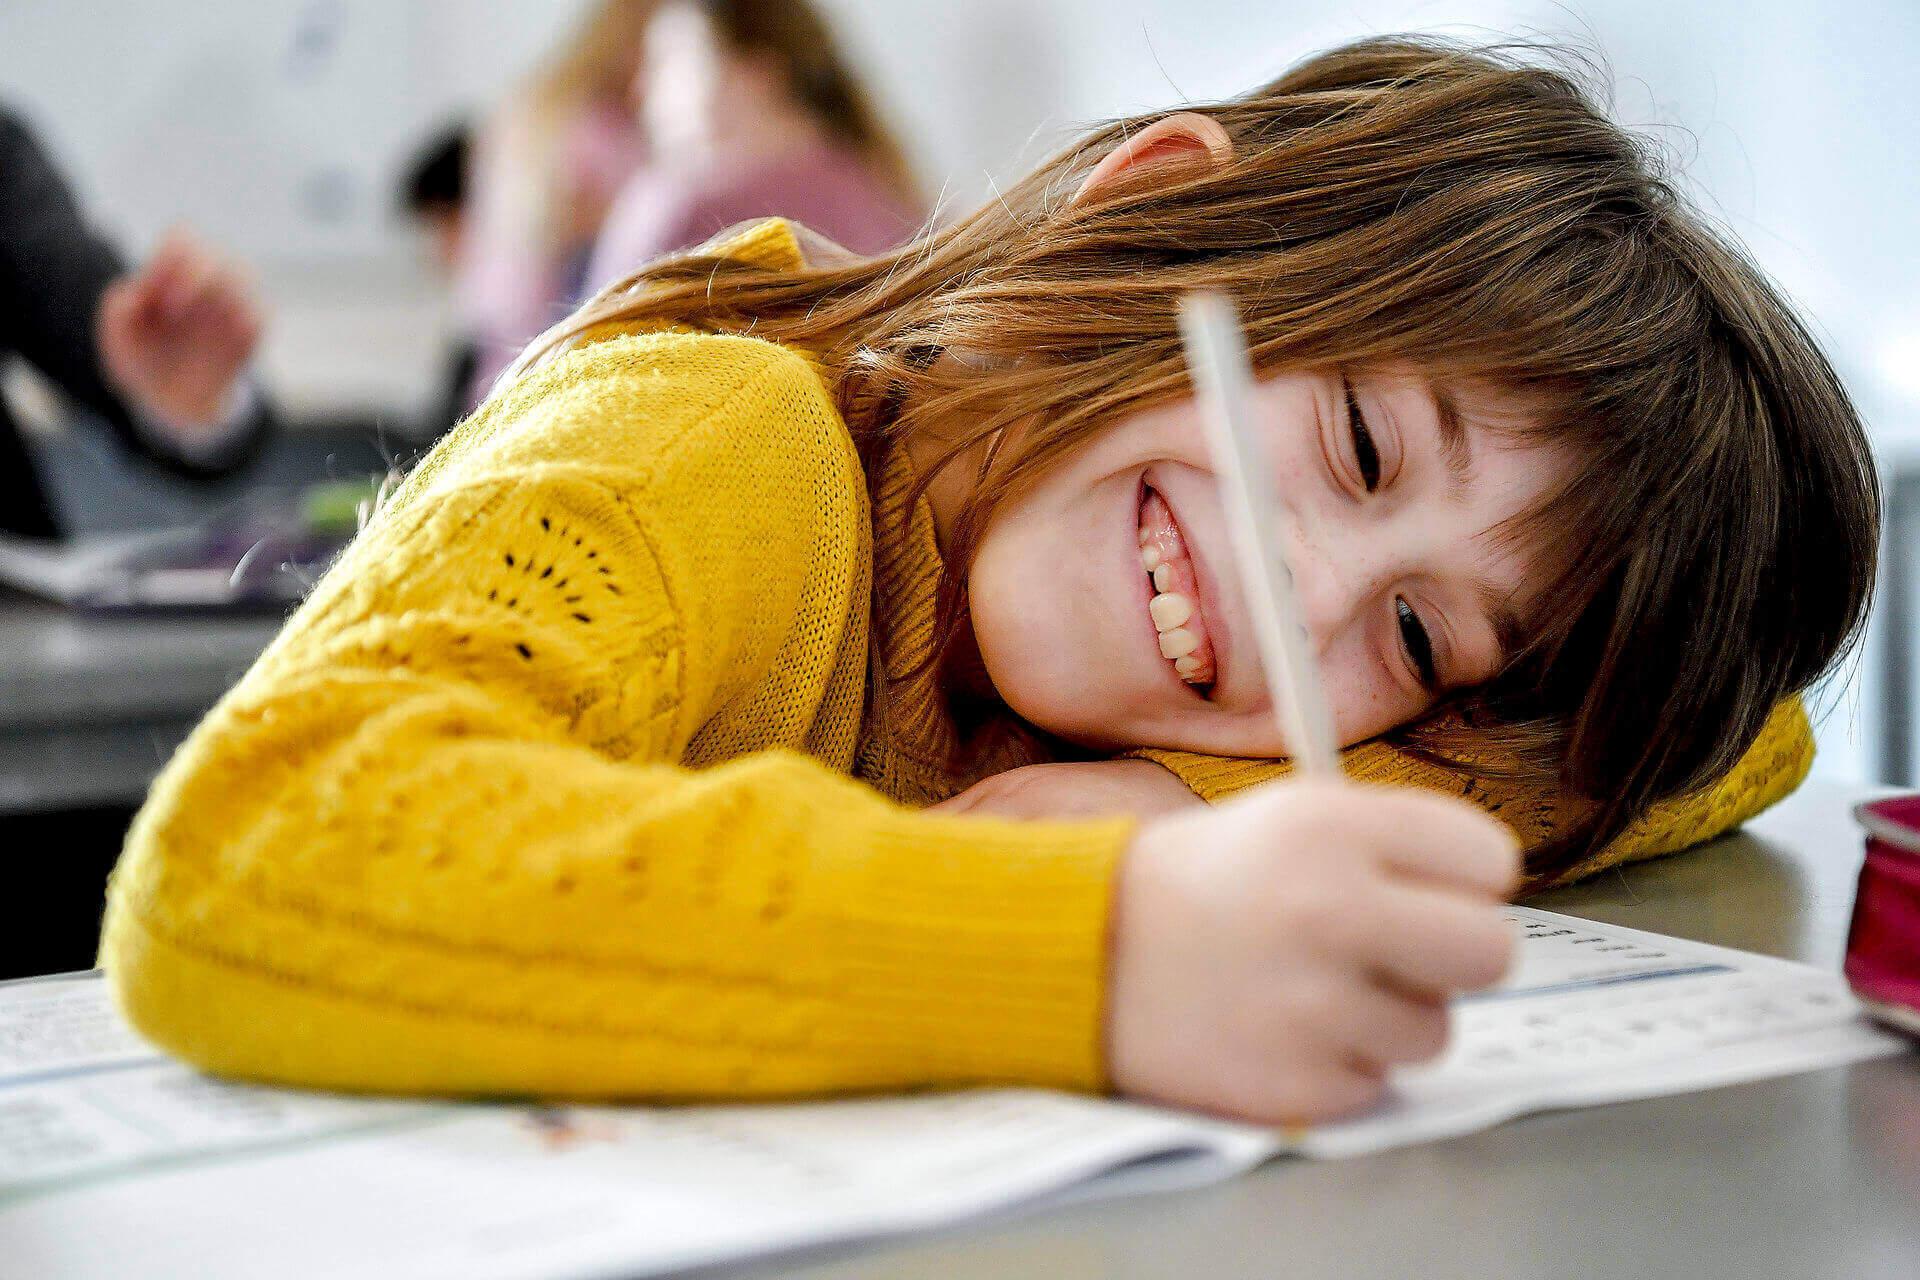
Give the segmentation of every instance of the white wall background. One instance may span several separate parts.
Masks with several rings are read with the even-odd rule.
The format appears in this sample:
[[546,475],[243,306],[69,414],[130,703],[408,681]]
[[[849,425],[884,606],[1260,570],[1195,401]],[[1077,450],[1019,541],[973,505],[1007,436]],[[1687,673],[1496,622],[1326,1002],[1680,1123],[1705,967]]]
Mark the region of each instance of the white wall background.
[[[1375,0],[821,0],[922,158],[923,173],[957,205],[975,202],[1065,137],[1073,123],[1231,93],[1326,44],[1364,34],[1413,28],[1573,37],[1599,46],[1616,74],[1616,115],[1666,136],[1684,157],[1701,203],[1726,222],[1811,313],[1890,456],[1920,451],[1920,92],[1920,2],[1885,0],[1819,5],[1802,0],[1465,0],[1452,4]],[[181,220],[253,263],[276,314],[264,364],[286,399],[311,407],[332,403],[402,407],[426,389],[442,314],[406,230],[392,212],[392,184],[415,141],[438,120],[479,106],[529,64],[577,11],[571,0],[6,0],[0,7],[0,95],[27,108],[74,175],[97,218],[135,251]],[[1831,692],[1822,769],[1850,777],[1870,770],[1858,685]]]

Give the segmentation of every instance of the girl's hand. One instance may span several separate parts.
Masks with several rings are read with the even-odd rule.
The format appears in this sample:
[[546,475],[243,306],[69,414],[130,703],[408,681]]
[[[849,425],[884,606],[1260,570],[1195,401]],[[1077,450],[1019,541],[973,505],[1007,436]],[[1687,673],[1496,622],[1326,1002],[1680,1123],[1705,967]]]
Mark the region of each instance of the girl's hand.
[[1104,761],[1055,763],[1026,766],[989,776],[955,796],[930,807],[934,811],[1029,819],[1131,815],[1144,819],[1204,805],[1172,772],[1149,760],[1117,759]]
[[1268,1123],[1317,1121],[1362,1109],[1379,1099],[1388,1066],[1435,1058],[1447,1042],[1447,997],[1498,981],[1509,965],[1514,941],[1499,907],[1519,876],[1517,844],[1508,830],[1467,803],[1428,792],[1314,780],[1288,780],[1264,786],[1218,806],[1152,820],[1138,832],[1124,860],[1115,898],[1106,1032],[1111,1080],[1122,1093]]

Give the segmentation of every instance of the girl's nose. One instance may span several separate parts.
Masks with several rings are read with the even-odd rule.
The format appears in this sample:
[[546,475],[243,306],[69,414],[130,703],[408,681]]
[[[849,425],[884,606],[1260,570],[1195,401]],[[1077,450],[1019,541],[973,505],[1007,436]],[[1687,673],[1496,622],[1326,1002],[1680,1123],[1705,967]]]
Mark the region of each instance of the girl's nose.
[[1285,552],[1292,573],[1303,622],[1316,655],[1324,658],[1342,634],[1352,626],[1363,598],[1369,593],[1373,571],[1355,555],[1345,553],[1338,531],[1303,523],[1297,516],[1288,521]]

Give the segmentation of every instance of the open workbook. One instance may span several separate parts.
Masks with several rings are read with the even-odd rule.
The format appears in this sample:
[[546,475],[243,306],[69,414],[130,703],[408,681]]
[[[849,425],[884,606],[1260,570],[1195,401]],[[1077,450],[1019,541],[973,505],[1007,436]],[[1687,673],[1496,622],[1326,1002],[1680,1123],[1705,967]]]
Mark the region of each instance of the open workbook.
[[1521,958],[1505,985],[1457,1002],[1454,1045],[1438,1063],[1396,1075],[1390,1102],[1371,1115],[1339,1124],[1279,1133],[1103,1099],[1029,1090],[996,1090],[799,1104],[683,1107],[605,1107],[457,1104],[314,1094],[215,1082],[153,1052],[114,1015],[97,973],[0,983],[0,1271],[16,1276],[133,1277],[624,1277],[943,1224],[1016,1206],[1175,1187],[1228,1177],[1276,1156],[1347,1157],[1478,1130],[1529,1111],[1654,1096],[1825,1067],[1899,1051],[1904,1042],[1865,1023],[1840,978],[1801,965],[1523,908],[1511,908]]

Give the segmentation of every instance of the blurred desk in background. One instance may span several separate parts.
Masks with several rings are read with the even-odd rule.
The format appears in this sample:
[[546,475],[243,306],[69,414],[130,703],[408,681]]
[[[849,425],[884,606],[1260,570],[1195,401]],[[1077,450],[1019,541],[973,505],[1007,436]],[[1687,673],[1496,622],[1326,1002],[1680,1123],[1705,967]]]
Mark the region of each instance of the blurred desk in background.
[[79,613],[0,587],[0,877],[0,978],[92,964],[108,875],[122,844],[128,821],[175,748],[278,630],[277,617],[112,615]]
[[1879,683],[1879,778],[1895,786],[1915,785],[1914,701],[1920,677],[1920,652],[1916,652],[1916,635],[1920,633],[1913,612],[1920,590],[1914,579],[1920,532],[1920,442],[1903,443],[1884,452],[1883,562],[1880,568],[1877,609],[1881,622],[1876,658]]
[[195,722],[245,670],[281,625],[276,617],[208,615],[105,615],[72,611],[0,588],[0,736],[0,815],[139,804],[151,779]]
[[[275,613],[101,613],[65,608],[0,587],[0,871],[11,912],[0,913],[0,977],[91,965],[107,874],[120,848],[127,822],[179,742],[244,671],[282,625]],[[56,436],[33,440],[37,465],[67,528],[79,535],[184,524],[229,508],[264,487],[280,488],[380,473],[419,449],[411,440],[393,438],[377,421],[290,424],[249,471],[213,486],[194,486],[162,477],[127,457],[82,420]]]
[[[70,610],[0,587],[0,815],[86,808],[137,806],[151,778],[198,719],[241,674],[280,627],[277,615],[210,613],[98,613]],[[165,479],[127,457],[82,419],[57,437],[34,441],[36,461],[66,526],[74,532],[100,533],[184,523],[214,513],[262,487],[285,487],[383,472],[419,449],[372,420],[290,424],[246,473],[202,488]]]
[[[218,613],[95,613],[67,609],[0,587],[0,815],[138,805],[150,780],[195,722],[248,666],[281,625],[278,616]],[[416,445],[388,442],[379,423],[370,421],[291,425],[273,440],[254,467],[218,484],[194,486],[160,476],[125,455],[82,417],[57,436],[32,441],[36,463],[65,526],[73,533],[103,533],[187,523],[219,511],[264,486],[288,486],[380,472]]]

